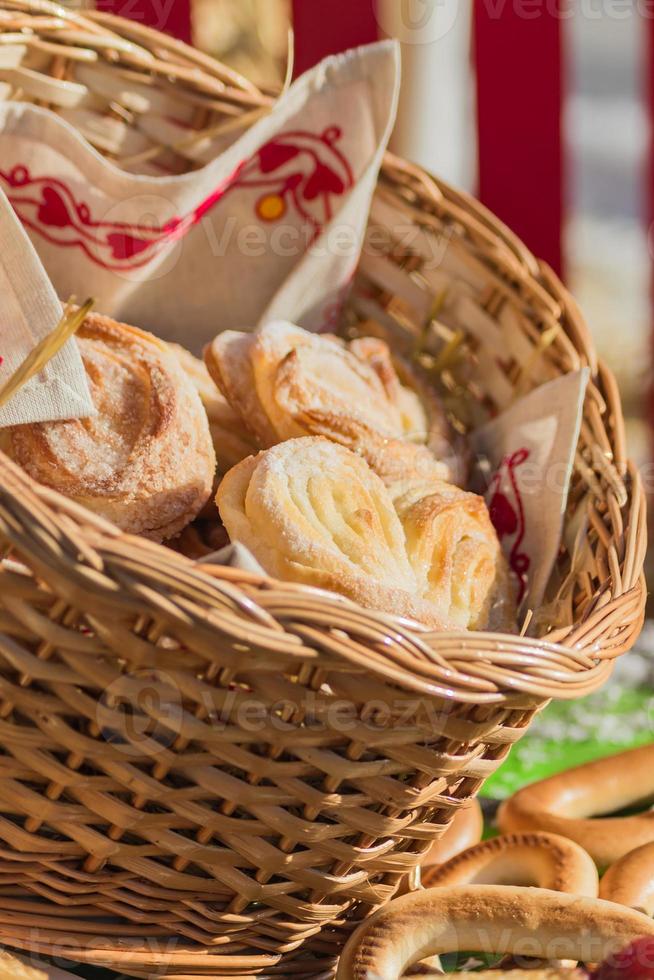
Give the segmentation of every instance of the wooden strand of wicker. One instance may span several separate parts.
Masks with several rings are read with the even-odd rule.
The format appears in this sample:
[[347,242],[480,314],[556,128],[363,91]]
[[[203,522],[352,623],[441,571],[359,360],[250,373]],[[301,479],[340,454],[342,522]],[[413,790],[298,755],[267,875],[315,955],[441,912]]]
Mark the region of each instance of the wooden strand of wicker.
[[[433,633],[324,593],[214,566],[201,567],[171,551],[124,534],[32,481],[3,457],[0,463],[0,609],[0,942],[116,967],[139,977],[156,969],[173,976],[254,976],[283,974],[329,973],[309,956],[332,956],[353,921],[390,897],[457,811],[492,774],[549,698],[579,698],[600,686],[639,633],[644,613],[645,501],[638,474],[627,459],[619,395],[610,372],[598,362],[587,327],[573,300],[556,278],[481,204],[388,154],[371,213],[371,246],[365,248],[345,315],[347,331],[379,333],[432,372],[461,431],[483,422],[536,386],[587,364],[591,372],[561,551],[546,600],[525,636]],[[274,99],[211,59],[141,26],[97,13],[79,14],[40,0],[1,0],[0,63],[0,97],[36,101],[63,115],[114,162],[156,154],[179,173],[201,164],[244,126]],[[172,99],[196,138],[183,142],[159,123]]]

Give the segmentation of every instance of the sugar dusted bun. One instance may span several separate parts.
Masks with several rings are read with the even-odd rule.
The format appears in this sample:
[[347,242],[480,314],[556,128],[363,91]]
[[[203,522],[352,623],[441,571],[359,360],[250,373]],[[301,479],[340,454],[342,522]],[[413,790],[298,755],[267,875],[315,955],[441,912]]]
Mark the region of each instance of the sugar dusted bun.
[[401,383],[385,342],[369,338],[346,344],[333,337],[315,335],[288,323],[279,322],[264,326],[251,335],[229,332],[219,335],[204,353],[209,371],[231,405],[264,449],[287,439],[319,435],[359,453],[386,483],[406,477],[434,475],[446,479],[452,475],[446,456],[457,456],[456,438],[435,395],[423,398],[409,386]]
[[[439,554],[445,563],[456,564],[456,557],[448,554],[450,544],[455,552],[460,544],[456,534],[448,536],[444,520],[434,532],[433,522],[408,521],[409,534],[404,527],[405,515],[395,509],[391,493],[362,457],[328,440],[318,437],[289,440],[240,463],[223,480],[216,495],[220,514],[232,541],[241,541],[271,576],[336,591],[369,608],[413,618],[436,629],[463,629],[470,622],[481,624],[489,607],[489,597],[504,566],[498,547],[496,568],[488,567],[485,587],[455,590],[451,583],[431,585],[428,568],[411,559],[413,552],[420,555],[424,536],[424,551],[434,552],[434,533],[442,534],[445,541]],[[470,594],[479,605],[465,612],[458,595]],[[496,541],[495,533],[489,521],[487,532]],[[478,577],[482,574],[479,565],[471,566]],[[449,597],[447,587],[456,600],[456,607]],[[458,517],[450,515],[448,521],[455,522]],[[476,541],[478,551],[482,546],[481,540]]]
[[159,541],[173,537],[194,519],[211,495],[216,465],[207,418],[197,393],[166,344],[151,335],[99,315],[90,315],[78,332],[78,341],[97,415],[84,419],[17,426],[4,432],[1,447],[37,481],[65,495],[115,523],[120,529]]

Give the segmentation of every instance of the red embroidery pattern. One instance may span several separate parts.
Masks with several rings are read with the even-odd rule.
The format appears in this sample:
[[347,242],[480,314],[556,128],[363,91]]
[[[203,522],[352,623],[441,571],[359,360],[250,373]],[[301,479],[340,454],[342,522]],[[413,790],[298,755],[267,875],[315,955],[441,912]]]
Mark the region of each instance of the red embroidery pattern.
[[522,601],[526,591],[528,574],[531,563],[530,557],[521,549],[526,531],[524,508],[520,489],[516,476],[516,470],[525,463],[530,456],[530,450],[522,448],[506,456],[502,461],[490,484],[489,493],[490,500],[489,507],[491,519],[501,541],[505,538],[513,539],[509,556],[509,566],[518,580],[519,588],[518,602]]
[[342,135],[340,127],[332,126],[319,135],[298,131],[281,134],[262,146],[250,160],[244,162],[204,201],[184,217],[173,217],[161,226],[95,220],[87,203],[78,200],[69,186],[59,178],[34,176],[26,165],[17,164],[6,173],[0,167],[0,185],[4,184],[7,195],[22,223],[53,244],[81,249],[92,261],[108,270],[125,271],[142,267],[164,248],[181,239],[213,209],[227,194],[237,189],[251,188],[261,192],[256,202],[255,213],[261,221],[276,222],[292,210],[308,228],[307,247],[311,245],[333,214],[332,198],[342,196],[354,186],[354,177],[348,161],[336,145]]

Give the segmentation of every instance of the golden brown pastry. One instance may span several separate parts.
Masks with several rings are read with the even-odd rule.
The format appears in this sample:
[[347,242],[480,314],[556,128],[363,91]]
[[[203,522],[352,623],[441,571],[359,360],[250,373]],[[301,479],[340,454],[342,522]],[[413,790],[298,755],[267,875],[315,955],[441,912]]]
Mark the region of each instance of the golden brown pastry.
[[650,842],[631,851],[611,866],[601,880],[600,897],[642,911],[650,917],[654,916],[654,842]]
[[487,884],[532,886],[594,898],[598,897],[599,881],[598,872],[590,855],[576,843],[558,835],[532,832],[505,835],[488,839],[466,849],[439,866],[431,868],[421,876],[421,882],[425,888],[460,885]]
[[391,486],[389,490],[406,536],[407,553],[423,595],[444,620],[463,629],[481,629],[512,630],[515,624],[515,604],[507,565],[484,499],[450,484],[433,479],[402,482]]
[[612,815],[637,806],[654,796],[654,744],[648,744],[575,767],[524,787],[502,803],[498,813],[498,822],[502,833],[539,830],[555,833],[575,841],[589,853],[601,869],[609,867],[634,849],[654,841],[654,813],[651,809],[622,816]]
[[222,475],[243,459],[257,451],[258,445],[242,423],[238,414],[232,410],[229,404],[210,376],[205,363],[194,356],[181,345],[169,344],[182,367],[195,386],[206,412],[216,455],[218,471]]
[[[33,968],[26,963],[11,954],[5,950],[0,950],[0,980],[48,980],[48,974],[42,970]],[[72,976],[70,973],[65,976]]]
[[406,439],[419,444],[425,444],[435,458],[446,467],[446,478],[448,482],[463,486],[468,479],[470,464],[470,454],[465,438],[454,429],[448,418],[443,405],[427,375],[416,365],[410,364],[404,359],[392,356],[388,345],[383,339],[372,337],[361,337],[350,342],[349,348],[360,359],[368,361],[382,381],[389,397],[398,407],[402,414]]
[[654,936],[654,923],[644,914],[605,901],[537,888],[490,885],[469,885],[432,888],[406,895],[389,903],[364,921],[349,939],[339,960],[336,980],[398,980],[412,964],[441,953],[472,950],[489,953],[504,953],[541,959],[598,962],[644,936]]
[[218,336],[204,354],[210,374],[263,449],[288,439],[318,434],[359,453],[385,482],[431,474],[447,479],[451,476],[452,457],[457,457],[456,441],[440,404],[434,395],[423,401],[416,391],[401,383],[385,342],[371,338],[352,342],[349,346],[332,337],[315,335],[286,322],[268,324],[250,335],[229,331]]
[[458,971],[455,975],[464,980],[588,980],[588,973],[582,969],[566,968],[546,968],[518,969],[499,969],[484,971],[467,972]]
[[194,519],[212,493],[216,463],[206,415],[197,393],[166,344],[151,335],[99,315],[90,315],[78,332],[78,341],[97,414],[89,418],[18,426],[5,430],[0,438],[0,447],[37,481],[56,490],[115,523],[120,529],[159,541],[173,537]]
[[[444,534],[445,520],[435,530],[428,521],[423,529],[417,516],[407,535],[388,489],[361,456],[324,438],[294,438],[243,462],[228,473],[218,489],[217,502],[222,519],[232,541],[241,541],[271,576],[337,591],[366,607],[410,617],[438,629],[460,629],[469,623],[482,624],[498,574],[496,569],[472,563],[473,574],[485,576],[486,586],[453,584],[450,572],[445,583],[440,582],[426,559],[422,566],[413,556],[432,549],[432,564],[439,559],[465,577],[469,572],[446,552],[451,543],[455,551],[462,546],[456,535],[446,535],[444,548],[435,539],[436,532]],[[493,550],[478,533],[477,549]],[[466,612],[462,605],[466,595],[477,605]],[[504,562],[498,547],[496,559],[501,570]],[[487,532],[496,540],[490,521]],[[448,603],[447,588],[451,589],[452,601]]]

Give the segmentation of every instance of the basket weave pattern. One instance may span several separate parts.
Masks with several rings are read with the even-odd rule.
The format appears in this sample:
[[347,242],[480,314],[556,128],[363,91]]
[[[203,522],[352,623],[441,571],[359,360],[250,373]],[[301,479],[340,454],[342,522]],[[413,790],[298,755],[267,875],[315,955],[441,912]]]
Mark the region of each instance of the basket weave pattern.
[[[588,364],[591,372],[561,554],[550,588],[550,618],[537,637],[430,633],[324,593],[217,567],[201,567],[166,549],[125,535],[57,495],[35,484],[0,456],[0,553],[11,554],[0,572],[0,941],[35,946],[46,952],[65,935],[119,937],[125,945],[174,934],[187,943],[174,965],[179,973],[270,969],[282,954],[325,946],[319,933],[388,899],[462,804],[477,793],[548,698],[575,698],[598,688],[638,634],[644,611],[645,506],[638,476],[627,461],[619,398],[611,374],[598,362],[581,315],[558,280],[476,202],[389,155],[375,197],[370,230],[387,245],[364,253],[346,312],[347,330],[382,332],[405,354],[415,352],[444,381],[447,402],[462,429],[480,423],[540,383]],[[77,65],[98,62],[117,78],[113,97],[94,94],[93,111],[116,139],[104,143],[98,119],[89,134],[96,147],[121,162],[126,141],[174,157],[181,171],[199,163],[192,146],[148,138],[151,126],[120,93],[141,85],[197,106],[198,143],[244,113],[265,111],[271,98],[204,56],[143,28],[102,15],[78,16],[41,3],[4,0],[0,5],[0,55],[24,32],[26,58],[43,54],[31,94],[10,71],[7,95],[62,109],[60,81],[75,81]],[[148,974],[146,954],[128,972]]]

